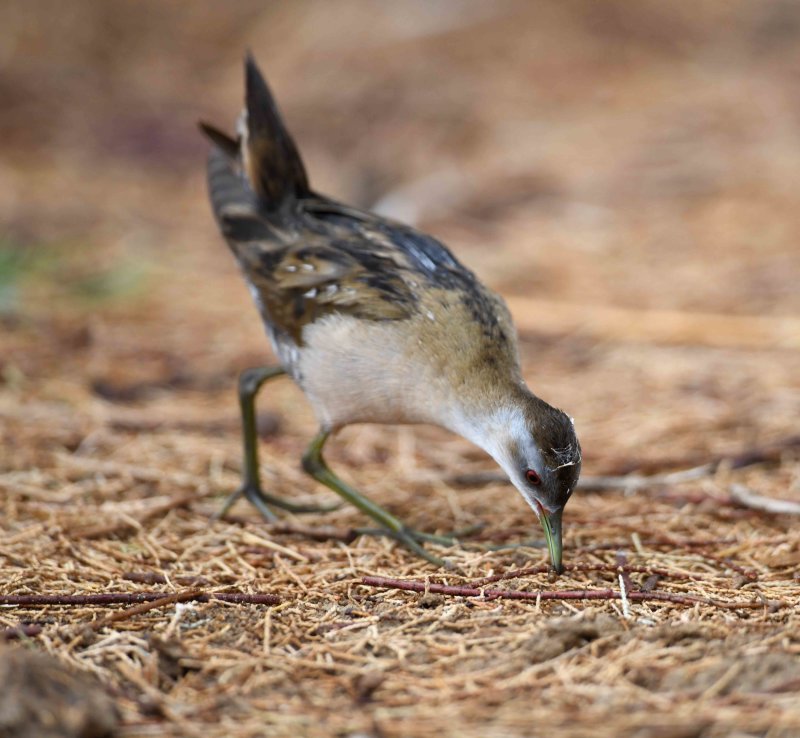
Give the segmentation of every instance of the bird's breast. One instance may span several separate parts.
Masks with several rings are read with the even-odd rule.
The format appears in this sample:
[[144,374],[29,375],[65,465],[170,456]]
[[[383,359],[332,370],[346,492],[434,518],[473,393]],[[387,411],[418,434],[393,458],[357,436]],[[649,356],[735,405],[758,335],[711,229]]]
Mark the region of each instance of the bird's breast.
[[484,401],[506,377],[514,376],[518,371],[514,345],[487,346],[480,326],[470,320],[468,310],[457,303],[453,309],[439,309],[436,305],[426,306],[408,320],[367,321],[345,314],[331,314],[305,327],[295,377],[309,399],[321,423],[330,429],[357,422],[394,423],[430,423],[453,429],[459,427],[464,411]]
[[413,423],[436,422],[435,416],[445,411],[446,400],[442,400],[437,408],[431,408],[429,386],[431,380],[430,369],[413,349],[414,336],[408,321],[366,321],[343,314],[332,314],[305,327],[295,377],[311,403],[320,422],[327,427],[334,428],[356,422],[397,423]]

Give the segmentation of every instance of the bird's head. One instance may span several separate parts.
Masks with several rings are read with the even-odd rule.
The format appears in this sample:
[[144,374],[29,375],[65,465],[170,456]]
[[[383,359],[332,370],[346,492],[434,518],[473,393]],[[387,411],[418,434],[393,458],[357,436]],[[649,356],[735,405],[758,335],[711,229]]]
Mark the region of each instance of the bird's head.
[[581,451],[572,419],[563,412],[553,407],[526,391],[513,406],[498,413],[494,419],[491,442],[486,447],[537,515],[543,527],[553,568],[560,573],[562,569],[562,517],[563,509],[577,485],[581,467]]

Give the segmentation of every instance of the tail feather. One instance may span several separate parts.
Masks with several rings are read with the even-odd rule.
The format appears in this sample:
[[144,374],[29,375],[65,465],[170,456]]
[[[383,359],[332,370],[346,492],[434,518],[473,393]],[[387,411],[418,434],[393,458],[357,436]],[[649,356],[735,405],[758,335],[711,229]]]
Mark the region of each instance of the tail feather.
[[248,53],[245,63],[246,91],[246,108],[239,125],[239,138],[235,139],[206,123],[200,121],[199,128],[214,145],[209,167],[209,185],[212,201],[219,218],[221,205],[236,188],[235,179],[239,179],[239,199],[242,200],[243,189],[250,189],[256,196],[258,210],[266,213],[278,211],[288,202],[309,196],[311,192],[304,166],[294,142],[284,125],[273,97],[253,58]]
[[240,149],[240,143],[215,127],[203,121],[199,121],[198,126],[203,134],[224,153],[231,159],[237,159]]
[[310,190],[305,168],[293,140],[284,125],[276,104],[267,84],[252,56],[248,53],[245,63],[246,89],[246,125],[243,134],[242,150],[245,170],[252,186],[268,208],[277,208],[290,198],[300,198],[309,194]]
[[221,227],[230,216],[246,214],[257,215],[259,210],[257,197],[247,185],[238,171],[234,160],[229,157],[223,150],[215,148],[210,152],[208,160],[207,179],[209,194],[214,213]]

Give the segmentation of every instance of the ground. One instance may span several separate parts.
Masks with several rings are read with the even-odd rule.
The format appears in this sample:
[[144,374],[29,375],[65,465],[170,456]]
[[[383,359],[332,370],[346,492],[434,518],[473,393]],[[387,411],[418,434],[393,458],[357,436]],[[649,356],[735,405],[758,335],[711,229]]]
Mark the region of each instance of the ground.
[[[67,668],[96,675],[120,713],[117,736],[634,736],[645,738],[800,735],[800,528],[797,515],[765,513],[734,502],[736,489],[790,502],[800,499],[797,423],[800,412],[800,207],[800,109],[797,105],[800,14],[792,2],[463,2],[131,3],[11,3],[4,6],[0,176],[0,593],[7,596],[156,592],[177,597],[146,611],[95,605],[2,607],[0,623],[14,647],[49,653]],[[533,514],[509,484],[478,481],[493,463],[467,442],[432,428],[349,427],[330,443],[329,461],[346,478],[414,526],[437,532],[484,524],[472,541],[485,548],[436,549],[458,568],[438,571],[386,539],[349,537],[365,520],[355,509],[282,518],[270,527],[243,501],[222,521],[213,517],[239,480],[240,452],[235,386],[238,370],[272,360],[257,314],[209,213],[204,190],[204,143],[194,128],[198,116],[230,127],[241,103],[241,56],[251,48],[274,86],[318,189],[409,221],[435,234],[508,300],[519,326],[525,376],[534,391],[574,416],[584,452],[584,476],[663,473],[723,460],[686,482],[578,491],[565,512],[565,575],[553,578],[541,547],[489,550],[486,546],[541,538]],[[304,475],[298,462],[315,424],[300,392],[282,379],[265,388],[259,405],[263,475],[270,492],[305,502],[330,503],[333,496]],[[274,604],[179,601],[200,592],[274,593]],[[430,584],[417,592],[364,584],[365,576]],[[604,590],[606,599],[547,599],[547,593]],[[434,591],[437,584],[485,589],[478,598]],[[543,593],[537,600],[494,597],[494,591]],[[22,699],[46,699],[18,686]]]

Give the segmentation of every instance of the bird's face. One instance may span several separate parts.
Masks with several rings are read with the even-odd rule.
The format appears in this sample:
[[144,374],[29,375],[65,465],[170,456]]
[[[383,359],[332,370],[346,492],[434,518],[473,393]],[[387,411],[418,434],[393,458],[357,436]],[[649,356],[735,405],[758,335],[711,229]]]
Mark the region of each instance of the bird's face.
[[546,541],[553,569],[560,573],[562,569],[562,518],[563,510],[577,483],[581,462],[579,456],[561,466],[548,465],[539,449],[534,446],[529,452],[516,459],[516,464],[509,472],[510,479],[537,515],[544,531]]
[[562,512],[577,484],[581,466],[581,451],[571,419],[562,412],[538,400],[535,412],[512,417],[502,436],[497,452],[493,454],[512,482],[537,515],[543,528],[553,568],[560,573],[562,569]]

